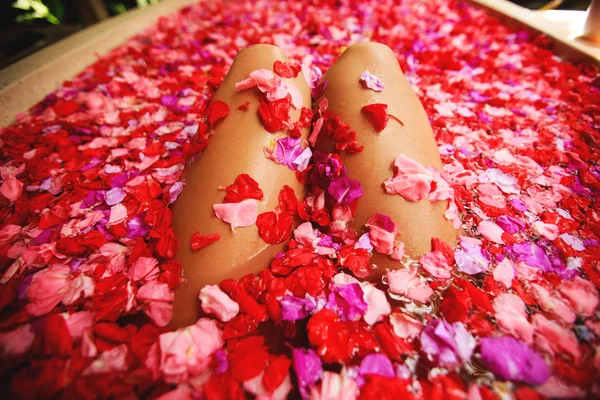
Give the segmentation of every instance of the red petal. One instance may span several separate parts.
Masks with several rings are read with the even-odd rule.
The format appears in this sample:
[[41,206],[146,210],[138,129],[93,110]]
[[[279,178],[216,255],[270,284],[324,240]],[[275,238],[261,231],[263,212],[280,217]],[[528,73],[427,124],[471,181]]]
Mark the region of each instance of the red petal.
[[383,400],[406,399],[414,398],[408,388],[410,382],[399,378],[392,378],[384,377],[372,374],[368,374],[365,376],[366,382],[365,384],[361,389],[359,400]]
[[255,377],[263,371],[268,361],[268,353],[264,346],[264,338],[260,336],[252,336],[240,340],[236,343],[234,343],[228,355],[231,375],[236,379],[240,381],[244,381]]
[[298,206],[298,200],[293,189],[285,184],[279,194],[278,200],[280,209],[284,212],[288,214],[292,215],[296,214]]
[[65,320],[60,314],[50,314],[44,320],[43,327],[40,333],[36,335],[32,350],[35,355],[40,358],[49,357],[69,357],[72,351],[72,340]]
[[364,278],[370,275],[372,271],[371,265],[369,263],[369,254],[367,250],[361,248],[355,249],[353,245],[345,246],[340,250],[338,258],[338,265],[342,267],[350,269],[357,278]]
[[275,72],[279,75],[285,78],[294,78],[298,75],[301,70],[301,65],[297,62],[284,62],[276,60],[273,67]]
[[451,246],[447,243],[441,239],[434,237],[431,240],[431,245],[432,251],[438,251],[442,252],[447,261],[449,265],[453,265],[455,262],[454,256],[454,252]]
[[73,101],[69,101],[59,100],[53,107],[54,110],[57,115],[63,117],[70,115],[79,110],[80,107],[79,104]]
[[290,238],[293,222],[293,218],[288,214],[280,212],[278,213],[272,211],[270,212],[266,212],[258,215],[256,223],[259,230],[259,236],[266,242],[270,244],[278,244]]
[[445,319],[449,322],[464,322],[470,307],[471,300],[468,293],[464,291],[461,291],[451,286],[443,293],[441,305],[441,311]]
[[199,250],[215,242],[220,239],[220,234],[216,233],[215,234],[203,235],[198,232],[195,232],[190,239],[190,246],[194,252]]
[[246,398],[245,392],[240,383],[235,380],[229,373],[219,374],[213,373],[208,381],[202,388],[205,398],[217,400],[245,400]]
[[208,115],[208,120],[211,125],[222,119],[228,115],[230,110],[228,105],[224,102],[220,100],[216,100],[211,102],[207,109]]
[[257,182],[247,174],[240,174],[236,179],[234,183],[224,188],[227,193],[222,203],[235,203],[243,201],[245,199],[250,199],[263,200],[264,195]]
[[367,117],[376,130],[376,132],[380,132],[384,130],[388,123],[387,104],[376,103],[368,105],[362,107],[361,111],[366,114]]
[[262,97],[260,100],[260,104],[258,108],[259,115],[266,130],[271,133],[277,132],[283,128],[283,122],[289,120],[289,114],[291,102],[291,96],[287,95],[285,98],[271,102],[265,101]]
[[276,358],[270,361],[265,371],[263,378],[263,384],[268,392],[273,392],[284,380],[288,373],[289,369],[291,365],[291,361],[287,357],[283,356],[276,356]]

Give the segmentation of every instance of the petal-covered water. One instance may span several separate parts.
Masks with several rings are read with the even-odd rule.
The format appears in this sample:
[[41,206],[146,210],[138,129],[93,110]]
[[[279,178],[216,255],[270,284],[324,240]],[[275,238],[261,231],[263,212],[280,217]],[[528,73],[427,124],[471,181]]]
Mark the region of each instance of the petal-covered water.
[[[508,29],[483,11],[453,0],[425,2],[271,2],[201,3],[168,17],[86,69],[0,132],[0,352],[3,383],[15,398],[244,398],[248,394],[275,399],[288,396],[321,399],[387,398],[519,399],[600,396],[600,316],[598,312],[600,273],[599,79],[595,67],[563,63],[548,50],[546,37]],[[429,115],[444,163],[444,172],[398,159],[398,171],[385,183],[390,192],[417,199],[448,202],[446,217],[462,227],[458,249],[433,240],[431,252],[416,260],[408,260],[395,222],[385,215],[374,215],[360,235],[347,227],[363,188],[347,174],[338,156],[309,151],[305,143],[279,138],[265,147],[265,156],[294,170],[310,190],[305,199],[283,187],[277,209],[257,216],[254,209],[242,207],[263,194],[249,175],[225,183],[220,218],[238,228],[257,223],[261,237],[270,244],[289,239],[288,248],[259,274],[205,288],[200,294],[204,316],[194,325],[175,331],[165,327],[172,316],[173,289],[182,281],[169,207],[181,192],[183,166],[210,144],[211,125],[228,116],[229,109],[248,105],[208,103],[236,54],[251,43],[274,43],[295,61],[252,76],[245,91],[257,86],[266,95],[259,111],[266,130],[285,130],[293,140],[304,126],[312,125],[314,135],[334,133],[337,151],[358,152],[362,148],[354,133],[322,104],[296,122],[285,118],[297,95],[289,85],[271,85],[276,75],[288,78],[302,71],[316,98],[324,88],[318,80],[347,46],[367,39],[390,45]],[[358,281],[377,268],[368,262],[374,251],[404,262],[405,268],[384,275],[378,284]],[[401,121],[402,115],[388,116],[383,104],[365,110],[376,128]],[[199,232],[181,245],[199,250],[220,239],[211,232]],[[367,71],[356,79],[367,90],[385,90],[385,82]],[[292,230],[293,216],[305,222]]]

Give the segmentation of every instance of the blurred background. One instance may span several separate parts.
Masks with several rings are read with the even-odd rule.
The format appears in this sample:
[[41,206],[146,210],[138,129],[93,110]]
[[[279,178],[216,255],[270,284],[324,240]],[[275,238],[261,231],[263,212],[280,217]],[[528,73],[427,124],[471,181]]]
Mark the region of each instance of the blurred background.
[[[81,29],[134,8],[150,6],[160,0],[0,0],[0,69],[15,62],[24,57]],[[586,10],[592,0],[510,0],[514,3],[530,9],[537,9]]]
[[88,26],[138,7],[148,7],[160,0],[0,0],[0,69],[19,60],[40,49]]

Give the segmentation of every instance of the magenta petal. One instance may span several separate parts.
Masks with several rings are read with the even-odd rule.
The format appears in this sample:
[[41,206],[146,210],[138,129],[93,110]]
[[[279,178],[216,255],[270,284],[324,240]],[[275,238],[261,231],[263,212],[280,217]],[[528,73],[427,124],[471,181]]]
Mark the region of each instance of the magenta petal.
[[392,364],[388,357],[383,354],[370,354],[365,356],[360,365],[359,373],[363,375],[368,374],[372,374],[391,378],[395,377],[395,372]]
[[122,189],[117,187],[109,190],[106,193],[106,200],[105,200],[107,205],[112,206],[121,203],[124,198],[125,198],[126,194],[126,192]]
[[542,269],[545,272],[549,272],[554,271],[550,260],[542,248],[535,243],[531,242],[525,243],[517,243],[506,248],[509,255],[520,261],[524,262],[528,265]]
[[550,376],[550,370],[543,357],[534,351],[526,344],[512,337],[505,336],[498,338],[485,338],[481,339],[481,357],[483,364],[499,378],[504,380],[517,381],[523,382],[534,385],[542,385]]
[[490,255],[486,250],[477,245],[465,240],[460,243],[460,248],[455,251],[455,255],[456,263],[460,271],[464,272],[470,275],[472,275],[488,271],[490,260]]
[[509,233],[514,234],[521,231],[525,229],[526,224],[518,219],[509,215],[503,215],[496,218],[496,224],[504,230]]
[[359,181],[349,179],[346,175],[333,181],[330,185],[328,189],[328,193],[335,199],[338,204],[345,205],[349,204],[363,195],[363,190],[361,185]]
[[337,312],[344,321],[355,321],[361,318],[366,313],[368,306],[363,297],[364,293],[359,283],[352,283],[337,287],[331,292],[328,298],[327,308],[329,308]]
[[294,170],[296,170],[298,166],[292,162],[298,158],[302,152],[301,143],[301,139],[295,139],[288,137],[276,140],[276,148],[275,146],[274,156],[277,161],[278,162],[287,166]]
[[307,389],[318,381],[321,377],[323,373],[322,365],[320,357],[311,349],[298,349],[296,348],[292,350],[292,357],[293,365],[298,381],[300,392],[303,398],[308,398],[309,393]]
[[441,367],[452,368],[459,366],[466,362],[470,359],[476,344],[475,339],[466,330],[463,324],[459,322],[451,324],[441,319],[437,319],[430,322],[423,330],[420,337],[421,345],[421,349],[434,364]]
[[288,321],[294,321],[308,317],[308,311],[313,310],[316,305],[314,299],[304,299],[290,295],[286,295],[280,302],[281,306],[282,319]]

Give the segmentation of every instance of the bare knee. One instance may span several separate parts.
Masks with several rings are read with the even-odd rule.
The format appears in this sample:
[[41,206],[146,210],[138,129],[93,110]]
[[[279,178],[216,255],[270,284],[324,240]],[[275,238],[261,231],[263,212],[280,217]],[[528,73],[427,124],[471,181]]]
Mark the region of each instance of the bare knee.
[[370,64],[379,63],[384,64],[395,63],[391,65],[397,65],[397,58],[392,49],[387,46],[387,45],[375,42],[362,42],[351,45],[347,48],[342,55],[342,58],[348,58],[359,59],[361,63]]
[[365,42],[355,43],[347,48],[344,54],[352,54],[356,55],[360,54],[366,56],[370,56],[391,57],[396,58],[393,50],[386,45],[381,43],[375,42],[371,42],[367,41]]
[[278,47],[274,45],[268,44],[255,44],[247,47],[241,50],[236,57],[235,62],[245,61],[250,60],[268,60],[272,62],[276,60],[287,60],[287,57],[283,51]]

